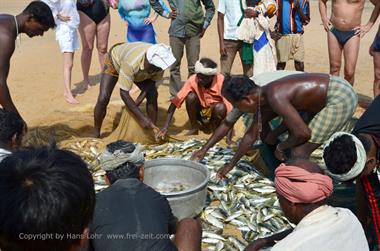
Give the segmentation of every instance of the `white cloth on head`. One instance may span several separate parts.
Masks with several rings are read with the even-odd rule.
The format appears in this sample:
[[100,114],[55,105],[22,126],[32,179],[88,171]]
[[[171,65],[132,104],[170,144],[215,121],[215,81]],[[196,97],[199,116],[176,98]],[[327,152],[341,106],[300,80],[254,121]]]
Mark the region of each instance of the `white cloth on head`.
[[172,51],[171,47],[164,44],[157,44],[153,45],[148,49],[146,54],[148,62],[153,65],[162,69],[165,70],[171,66],[176,60],[172,52]]
[[341,136],[346,135],[351,137],[355,144],[357,156],[357,159],[353,167],[347,173],[341,174],[336,174],[329,171],[328,167],[323,167],[325,172],[330,176],[335,179],[341,181],[346,181],[351,180],[355,178],[359,175],[361,174],[364,169],[366,163],[367,155],[363,145],[359,139],[355,136],[349,133],[343,132],[335,132],[330,138],[324,145],[323,148],[324,150],[337,138]]
[[7,150],[0,148],[0,162],[9,155],[11,154],[11,152]]
[[217,74],[217,68],[208,68],[204,67],[204,66],[200,61],[199,59],[195,64],[195,73],[204,75],[208,76],[212,76]]
[[111,171],[115,169],[121,165],[127,162],[131,162],[135,164],[136,166],[140,166],[145,163],[144,162],[145,160],[141,145],[137,144],[135,147],[134,151],[131,153],[124,153],[121,148],[117,150],[112,153],[108,151],[108,149],[105,150],[99,157],[99,163],[102,169],[106,171]]
[[314,210],[303,218],[289,235],[282,240],[278,242],[272,247],[271,251],[302,251],[306,250],[351,251],[368,251],[369,249],[363,228],[357,218],[349,209],[341,208],[337,208],[325,205]]

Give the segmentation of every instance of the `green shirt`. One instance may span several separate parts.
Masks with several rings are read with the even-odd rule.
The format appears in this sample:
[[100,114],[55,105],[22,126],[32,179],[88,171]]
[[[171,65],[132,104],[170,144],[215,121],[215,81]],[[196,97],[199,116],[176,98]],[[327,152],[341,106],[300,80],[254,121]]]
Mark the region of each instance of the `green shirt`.
[[[207,28],[211,22],[212,19],[215,13],[215,6],[212,0],[168,0],[171,9],[176,11],[178,15],[175,19],[172,20],[171,25],[169,29],[169,35],[171,36],[183,38],[186,37],[192,37],[197,35],[201,32],[202,28]],[[159,2],[159,0],[150,0],[151,5],[154,10],[162,16],[168,17],[169,13],[166,12]],[[202,2],[205,7],[206,13],[204,14],[201,3]]]

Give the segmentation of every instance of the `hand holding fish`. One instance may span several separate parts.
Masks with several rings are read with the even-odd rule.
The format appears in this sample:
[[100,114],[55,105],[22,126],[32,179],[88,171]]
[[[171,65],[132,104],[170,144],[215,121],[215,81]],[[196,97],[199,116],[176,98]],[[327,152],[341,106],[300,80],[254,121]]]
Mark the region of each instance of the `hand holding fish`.
[[206,154],[206,152],[204,152],[201,148],[201,150],[194,152],[191,157],[190,160],[195,160],[199,161],[203,159]]
[[246,247],[244,251],[256,251],[260,250],[265,247],[266,247],[266,243],[265,239],[259,238],[252,242]]
[[232,170],[233,168],[233,166],[231,166],[228,164],[227,163],[224,167],[220,168],[217,172],[217,176],[220,180],[226,178],[226,174]]
[[169,130],[165,127],[163,128],[156,133],[155,134],[155,139],[158,143],[159,140],[164,140],[167,134],[167,130]]

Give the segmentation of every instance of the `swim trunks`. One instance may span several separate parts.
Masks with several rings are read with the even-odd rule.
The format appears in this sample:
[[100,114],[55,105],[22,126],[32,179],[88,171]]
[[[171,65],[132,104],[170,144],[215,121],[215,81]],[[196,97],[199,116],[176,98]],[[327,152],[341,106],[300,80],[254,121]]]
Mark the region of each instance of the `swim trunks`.
[[380,33],[379,31],[376,35],[374,40],[371,46],[372,46],[373,50],[376,52],[380,52]]
[[84,5],[80,3],[80,1],[77,2],[77,10],[82,12],[85,14],[97,24],[98,24],[108,15],[109,11],[109,6],[102,0],[95,0],[89,5]]
[[327,94],[325,107],[319,112],[318,112],[310,122],[308,126],[312,130],[312,135],[309,142],[318,144],[322,144],[331,137],[332,134],[341,130],[350,119],[354,113],[356,109],[358,101],[358,98],[356,93],[352,86],[344,79],[336,76],[330,76],[330,80]]
[[330,32],[332,32],[340,44],[343,45],[351,38],[354,36],[355,36],[355,30],[343,31],[341,31],[337,29],[334,27],[333,26],[330,30]]

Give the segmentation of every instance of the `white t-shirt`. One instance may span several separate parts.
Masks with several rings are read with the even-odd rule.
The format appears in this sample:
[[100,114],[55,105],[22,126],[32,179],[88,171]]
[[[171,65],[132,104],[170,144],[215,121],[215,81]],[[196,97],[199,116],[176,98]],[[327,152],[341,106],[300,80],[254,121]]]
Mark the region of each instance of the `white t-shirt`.
[[219,0],[218,12],[224,14],[224,39],[231,40],[237,40],[235,34],[238,26],[237,25],[239,21],[243,14],[241,10],[240,0]]

